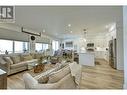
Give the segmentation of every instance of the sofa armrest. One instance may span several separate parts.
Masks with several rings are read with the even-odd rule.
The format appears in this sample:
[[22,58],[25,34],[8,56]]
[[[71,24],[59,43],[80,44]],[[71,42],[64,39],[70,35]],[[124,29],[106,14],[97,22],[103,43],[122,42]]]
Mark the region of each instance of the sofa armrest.
[[23,73],[23,78],[25,85],[26,90],[27,89],[31,89],[33,86],[38,84],[38,81],[32,77],[29,73],[25,73],[24,75]]
[[0,64],[0,67],[8,73],[10,72],[10,63],[6,62],[5,64]]
[[54,89],[59,88],[59,84],[58,83],[48,84],[39,84],[37,80],[32,77],[29,73],[25,73],[23,76],[24,81],[25,85],[25,88],[28,89]]

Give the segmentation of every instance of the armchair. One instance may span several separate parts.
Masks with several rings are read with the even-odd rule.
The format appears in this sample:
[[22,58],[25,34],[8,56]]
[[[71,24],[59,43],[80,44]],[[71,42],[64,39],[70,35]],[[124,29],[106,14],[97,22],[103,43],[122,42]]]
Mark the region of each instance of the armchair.
[[71,74],[66,75],[66,76],[57,82],[55,83],[51,83],[43,84],[37,83],[39,82],[30,75],[31,74],[25,73],[23,76],[24,81],[25,85],[25,88],[28,89],[75,89],[76,87],[76,83],[74,81],[73,76],[72,78]]

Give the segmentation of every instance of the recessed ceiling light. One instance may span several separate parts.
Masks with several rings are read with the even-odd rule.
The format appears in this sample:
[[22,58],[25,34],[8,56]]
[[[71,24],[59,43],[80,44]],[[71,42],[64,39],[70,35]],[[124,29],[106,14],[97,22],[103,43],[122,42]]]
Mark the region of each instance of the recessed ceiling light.
[[71,27],[71,24],[68,24],[68,27]]
[[72,31],[69,32],[72,33]]
[[43,29],[43,33],[45,33],[45,29]]

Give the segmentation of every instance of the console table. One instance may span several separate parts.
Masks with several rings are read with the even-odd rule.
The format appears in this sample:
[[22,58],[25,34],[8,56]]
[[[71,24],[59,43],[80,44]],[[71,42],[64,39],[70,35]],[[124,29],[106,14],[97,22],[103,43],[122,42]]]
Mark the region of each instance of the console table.
[[4,70],[0,69],[0,89],[7,89],[7,74]]

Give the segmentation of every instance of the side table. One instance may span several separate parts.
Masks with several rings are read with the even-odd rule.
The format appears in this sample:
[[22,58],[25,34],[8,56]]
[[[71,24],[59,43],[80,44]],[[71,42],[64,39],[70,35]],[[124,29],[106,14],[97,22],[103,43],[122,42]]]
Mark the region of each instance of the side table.
[[4,70],[0,69],[0,89],[7,89],[7,74]]

